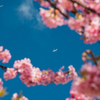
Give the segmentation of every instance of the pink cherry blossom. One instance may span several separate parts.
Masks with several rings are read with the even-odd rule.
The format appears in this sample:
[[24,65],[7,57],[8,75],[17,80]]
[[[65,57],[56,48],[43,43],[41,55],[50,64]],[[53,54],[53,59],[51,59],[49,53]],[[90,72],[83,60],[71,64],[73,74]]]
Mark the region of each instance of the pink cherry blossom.
[[30,59],[24,58],[26,59],[15,61],[14,66],[14,68],[16,68],[20,74],[20,78],[24,84],[25,84],[29,87],[30,86],[43,85],[47,85],[51,83],[55,83],[56,85],[59,84],[65,84],[67,83],[76,77],[77,75],[73,66],[69,66],[69,73],[71,74],[69,74],[65,72],[61,70],[63,69],[59,69],[59,71],[55,73],[51,70],[50,69],[41,71],[39,68],[33,67],[33,65],[31,63]]
[[16,93],[14,93],[12,99],[13,100],[28,100],[28,98],[24,97],[26,96],[18,97],[18,94]]
[[3,88],[3,82],[1,78],[0,79],[0,90],[4,89]]
[[9,50],[5,49],[3,53],[3,63],[8,63],[11,58],[11,56],[9,52]]
[[96,4],[94,8],[96,12],[100,13],[100,2]]
[[89,3],[88,6],[89,7],[92,9],[93,9],[98,13],[100,13],[100,1],[99,0],[95,0],[95,1],[90,0],[88,3]]
[[2,97],[8,94],[6,91],[6,88],[3,88],[3,82],[1,78],[0,79],[0,97]]
[[77,77],[78,76],[76,72],[75,73],[75,68],[71,65],[67,68],[69,68],[69,72],[72,76],[73,74],[73,77]]
[[49,7],[50,5],[48,1],[43,1],[39,4],[43,7]]
[[3,46],[0,46],[0,60],[4,60],[1,62],[6,63],[8,63],[11,58],[11,54],[10,54],[9,50],[5,49],[6,50],[2,51],[3,50]]
[[18,71],[13,68],[7,68],[7,70],[4,74],[4,78],[7,82],[8,79],[12,79],[16,77],[17,73],[17,72]]
[[55,12],[57,13],[54,13],[54,9],[52,8],[49,9],[51,10],[46,10],[42,8],[40,8],[40,14],[42,18],[43,23],[48,27],[51,28],[56,28],[57,26],[61,26],[66,24],[67,22],[68,21],[64,20],[59,12],[59,11],[56,10]]
[[61,84],[66,84],[67,83],[73,79],[74,79],[72,75],[69,75],[69,76],[66,74],[60,69],[59,71],[55,73],[54,82],[56,85]]
[[0,46],[0,52],[4,51],[3,50],[3,46]]
[[34,0],[38,2],[39,2],[42,7],[47,7],[45,8],[50,7],[50,3],[48,1],[42,0]]
[[28,70],[26,71],[31,71],[33,66],[31,63],[30,59],[24,58],[24,59],[16,61],[15,60],[13,67],[14,65],[14,68],[18,69],[18,72],[23,73],[24,69]]
[[70,92],[71,96],[70,98],[66,98],[66,100],[95,100],[95,99],[88,96],[86,96],[83,94],[79,93],[76,91],[71,90]]
[[78,34],[81,30],[82,32],[82,26],[84,25],[83,21],[84,23],[84,19],[75,19],[72,17],[71,16],[68,20],[67,25],[68,23],[68,26],[72,29],[70,30],[74,30],[78,32]]
[[61,7],[65,9],[65,10],[72,11],[73,10],[73,6],[72,2],[69,1],[71,0],[58,0],[58,5],[57,3],[58,8]]
[[100,29],[100,18],[96,16],[91,19],[91,22],[88,26],[88,23],[85,27],[85,36],[86,38],[85,43],[91,43],[91,44],[96,42],[100,40],[100,31],[99,33]]
[[[40,4],[40,5],[48,8],[49,10],[41,8],[40,9],[40,14],[42,18],[43,23],[48,27],[51,28],[58,28],[56,27],[68,24],[68,26],[72,29],[70,30],[75,30],[80,36],[81,34],[83,38],[81,39],[84,39],[84,43],[88,44],[92,44],[98,41],[100,41],[100,16],[99,18],[98,13],[100,13],[100,0],[80,0],[73,3],[72,1],[68,0],[55,0],[50,3],[53,3],[50,5],[47,1],[41,0],[37,0]],[[72,12],[74,15],[73,17],[71,14]],[[54,4],[52,8],[51,9],[52,4],[53,4]],[[67,18],[67,20],[64,19]],[[56,7],[57,9],[54,8]],[[77,16],[78,14],[78,18]],[[78,4],[79,3],[81,4]]]
[[[84,11],[85,8],[81,6],[76,3],[73,4],[76,10]],[[86,4],[85,3],[84,1],[86,0],[80,0],[82,4]]]
[[64,70],[66,68],[63,66],[62,65],[61,70]]
[[91,64],[92,63],[86,63],[88,64],[84,64],[81,69],[81,73],[82,77],[78,77],[74,79],[72,86],[72,90],[78,91],[80,93],[93,97],[100,98],[100,94],[99,96],[100,92],[100,65],[96,66]]

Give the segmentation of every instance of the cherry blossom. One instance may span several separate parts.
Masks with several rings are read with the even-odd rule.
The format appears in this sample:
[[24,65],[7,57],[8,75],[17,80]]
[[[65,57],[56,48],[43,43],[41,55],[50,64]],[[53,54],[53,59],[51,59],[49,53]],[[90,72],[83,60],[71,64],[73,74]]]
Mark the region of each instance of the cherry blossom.
[[[84,40],[84,43],[88,44],[92,44],[98,42],[96,41],[100,41],[100,34],[99,30],[100,24],[99,26],[100,16],[98,16],[100,13],[100,1],[98,0],[92,1],[94,0],[80,0],[75,2],[72,0],[52,0],[54,1],[48,0],[46,1],[42,0],[37,1],[39,2],[41,6],[47,7],[49,10],[41,8],[40,9],[40,14],[42,18],[42,20],[45,25],[51,29],[52,28],[57,28],[57,26],[60,26],[68,24],[68,26],[72,29],[70,30],[75,30],[80,36],[81,34]],[[70,15],[70,13],[74,14],[74,16]]]
[[58,0],[58,2],[57,6],[60,7],[61,7],[69,11],[72,11],[73,9],[73,5],[71,1],[69,0]]
[[43,1],[39,4],[43,7],[49,7],[50,6],[49,2],[45,1]]
[[1,62],[6,63],[8,63],[11,58],[11,54],[10,54],[9,50],[5,49],[3,52],[3,46],[0,46],[0,60],[4,60]]
[[[69,71],[68,72],[64,72],[62,68],[64,68],[64,66],[59,69],[59,71],[55,73],[56,72],[54,72],[50,69],[41,71],[39,68],[35,67],[33,67],[33,65],[31,63],[30,59],[26,58],[25,58],[21,60],[19,60],[14,62],[14,68],[16,68],[16,70],[8,68],[7,70],[8,71],[4,73],[4,78],[7,80],[13,78],[17,77],[16,76],[17,70],[19,74],[20,72],[20,78],[24,84],[25,84],[29,87],[30,86],[43,85],[47,85],[51,83],[55,83],[56,85],[61,84],[65,84],[67,83],[76,77],[77,77],[77,73],[75,71],[74,67],[72,65],[68,67],[69,69]],[[10,73],[11,71],[11,75]]]
[[96,16],[95,16],[89,20],[91,20],[91,23],[90,24],[86,24],[85,29],[85,34],[86,40],[85,38],[85,43],[91,43],[91,44],[96,42],[100,40],[100,32],[99,34],[100,28],[99,30],[100,24],[100,18]]
[[72,90],[76,90],[77,91],[80,93],[93,97],[100,98],[100,94],[99,96],[100,92],[100,65],[96,66],[97,65],[93,65],[90,63],[86,63],[88,64],[84,64],[81,69],[81,73],[82,77],[78,77],[74,79],[72,86]]
[[67,22],[68,21],[64,20],[58,10],[54,10],[53,8],[50,8],[50,10],[46,10],[42,8],[40,8],[40,14],[42,18],[42,20],[45,25],[50,28],[57,28],[57,26],[61,26],[66,24]]
[[2,97],[6,95],[7,95],[6,88],[3,88],[3,82],[1,78],[0,79],[0,97]]
[[70,73],[73,77],[77,77],[78,76],[76,72],[75,73],[75,68],[71,65],[67,68],[69,68],[69,75]]
[[27,100],[29,99],[24,96],[19,97],[17,93],[14,93],[12,99],[13,100]]
[[4,89],[3,88],[3,82],[1,78],[0,79],[0,90]]
[[0,52],[4,51],[3,50],[3,46],[0,46]]
[[84,96],[86,95],[80,93],[76,91],[71,90],[70,92],[71,96],[70,98],[66,98],[66,100],[95,100],[95,99],[88,96]]
[[8,79],[12,79],[16,77],[17,73],[17,72],[18,71],[13,68],[7,68],[7,70],[4,74],[4,78],[7,82]]

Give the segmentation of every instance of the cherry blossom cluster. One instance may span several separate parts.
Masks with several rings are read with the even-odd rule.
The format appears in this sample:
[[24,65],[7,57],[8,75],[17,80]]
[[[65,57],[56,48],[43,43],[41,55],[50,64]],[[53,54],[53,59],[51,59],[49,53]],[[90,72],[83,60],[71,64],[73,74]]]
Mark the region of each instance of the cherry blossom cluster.
[[[89,19],[88,23],[87,22],[84,26],[84,33],[86,40],[85,38],[85,43],[91,43],[91,44],[96,42],[99,41],[100,41],[100,17],[96,16],[97,15],[92,15],[92,17],[89,16],[85,17]],[[91,18],[89,18],[89,17],[90,17]],[[90,21],[90,22],[89,23],[89,21]]]
[[87,63],[83,65],[81,69],[81,72],[80,72],[82,76],[83,77],[78,77],[74,79],[72,86],[72,90],[74,91],[78,91],[80,93],[93,97],[100,98],[100,65],[96,66],[97,65],[92,65],[91,63]]
[[17,70],[16,70],[13,68],[7,68],[7,70],[4,74],[4,79],[6,80],[15,78],[17,74]]
[[70,17],[68,21],[68,25],[72,30],[76,30],[81,36],[83,34],[81,32],[83,31],[82,27],[84,27],[84,35],[85,37],[84,42],[86,43],[90,43],[90,44],[94,43],[98,41],[100,41],[100,17],[97,16],[93,14],[89,15],[87,15],[84,17],[80,16],[82,15],[79,16],[78,14],[78,16],[83,18],[77,19],[72,18],[74,17]]
[[[100,29],[99,31],[100,27],[100,0],[35,0],[39,2],[42,7],[46,7],[46,9],[42,8],[40,8],[40,14],[42,18],[43,23],[48,27],[51,28],[57,28],[57,26],[60,26],[68,24],[69,27],[73,30],[74,30],[81,35],[82,35],[83,39],[84,39],[84,43],[90,43],[90,44],[94,43],[98,41],[100,41]],[[71,17],[71,13],[75,15]]]
[[3,88],[3,82],[1,78],[0,79],[0,97],[2,97],[6,95],[7,95],[6,88]]
[[1,78],[0,79],[0,92],[3,88],[3,82]]
[[3,52],[3,46],[0,46],[0,60],[4,60],[1,62],[6,63],[8,63],[11,58],[11,54],[10,54],[9,50],[5,49]]
[[84,96],[86,95],[80,93],[76,91],[71,90],[70,92],[71,96],[70,98],[66,98],[66,100],[95,100],[95,99],[88,96]]
[[16,93],[14,93],[12,99],[13,100],[27,100],[29,99],[24,96],[20,96]]
[[66,72],[63,71],[64,67],[64,66],[59,69],[59,71],[55,73],[51,70],[50,69],[41,71],[40,70],[39,68],[33,67],[33,65],[31,63],[30,59],[28,59],[26,58],[21,60],[15,61],[14,66],[14,68],[7,68],[7,70],[4,74],[5,81],[6,80],[11,79],[16,77],[17,73],[20,73],[20,78],[24,84],[26,84],[29,88],[29,86],[42,85],[47,85],[51,83],[55,83],[56,85],[59,84],[65,84],[76,77],[77,77],[77,73],[76,73],[74,68],[71,64],[68,68],[70,69],[68,70],[70,71]]
[[61,26],[67,24],[67,20],[64,20],[62,15],[60,14],[58,10],[54,10],[54,9],[50,7],[50,9],[48,10],[46,10],[42,8],[40,8],[40,15],[42,16],[42,20],[45,25],[50,28],[57,28],[57,26]]
[[95,0],[91,1],[93,0],[88,0],[88,5],[86,2],[85,5],[86,3],[88,7],[93,9],[98,13],[100,13],[100,0]]

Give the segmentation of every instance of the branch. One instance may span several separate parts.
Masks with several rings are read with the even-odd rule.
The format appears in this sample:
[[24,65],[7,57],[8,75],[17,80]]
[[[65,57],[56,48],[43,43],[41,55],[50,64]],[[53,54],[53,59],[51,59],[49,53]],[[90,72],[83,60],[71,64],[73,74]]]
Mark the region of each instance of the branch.
[[[9,68],[2,65],[0,65],[1,69],[4,69],[2,70],[7,71],[7,68]],[[22,74],[20,73],[17,71],[18,74]],[[16,68],[15,70],[17,70]]]
[[[93,61],[96,66],[98,65],[96,60],[100,59],[100,56],[95,57],[92,51],[93,50],[85,50],[87,51],[83,52],[82,56],[82,60],[86,63],[87,63],[86,59],[90,60],[94,60]],[[88,55],[89,53],[91,56],[90,58]]]
[[0,65],[1,69],[3,69],[5,72],[7,69],[7,67]]
[[49,0],[45,0],[47,1],[56,9],[66,18],[68,19],[70,17],[64,13],[58,8],[56,7],[56,3],[53,2]]
[[94,10],[90,8],[89,8],[85,5],[81,3],[76,0],[69,0],[73,3],[76,3],[81,6],[87,10],[92,12],[100,16],[100,13],[98,13]]
[[[2,70],[7,71],[7,68],[9,68],[2,65],[0,65],[1,69],[4,69]],[[69,74],[71,72],[69,71],[65,71],[64,74]],[[17,73],[21,75],[22,74],[17,71]],[[14,69],[17,70],[19,69]]]

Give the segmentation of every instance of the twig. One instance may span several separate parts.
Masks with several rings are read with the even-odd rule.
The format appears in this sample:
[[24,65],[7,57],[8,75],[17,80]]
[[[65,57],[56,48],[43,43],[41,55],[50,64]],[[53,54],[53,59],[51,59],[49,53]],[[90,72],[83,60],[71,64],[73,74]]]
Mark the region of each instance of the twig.
[[68,19],[70,17],[64,13],[58,8],[57,8],[55,3],[49,0],[45,0],[47,1],[56,9],[66,18]]
[[100,13],[98,13],[94,10],[90,8],[89,8],[85,5],[76,0],[69,0],[73,3],[76,3],[81,6],[85,8],[85,9],[94,13],[100,16]]
[[[100,58],[100,56],[95,57],[92,51],[93,50],[85,50],[87,51],[83,52],[82,56],[82,60],[86,63],[87,62],[86,59],[91,60],[93,60],[94,64],[97,65],[98,65],[96,60],[99,58]],[[89,53],[91,56],[90,58],[88,55]]]
[[[7,68],[9,68],[2,65],[0,65],[1,69],[4,69],[2,70],[7,71]],[[18,69],[14,69],[17,70],[17,73],[20,74],[22,73],[18,72]]]

